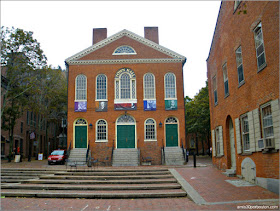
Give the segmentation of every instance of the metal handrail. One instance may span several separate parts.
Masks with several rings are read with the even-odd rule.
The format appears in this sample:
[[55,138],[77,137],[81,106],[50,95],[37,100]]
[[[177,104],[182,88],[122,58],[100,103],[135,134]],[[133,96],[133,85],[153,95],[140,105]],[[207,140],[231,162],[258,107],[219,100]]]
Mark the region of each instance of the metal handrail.
[[165,154],[164,145],[162,148],[162,165],[165,164]]
[[183,144],[182,142],[182,146],[181,149],[182,147],[182,151],[183,155],[185,161],[186,159],[186,155]]
[[89,159],[89,151],[90,145],[88,143],[88,146],[86,156],[86,163],[88,163]]
[[113,159],[114,145],[114,141],[113,139],[113,143],[111,155],[111,167],[112,165]]

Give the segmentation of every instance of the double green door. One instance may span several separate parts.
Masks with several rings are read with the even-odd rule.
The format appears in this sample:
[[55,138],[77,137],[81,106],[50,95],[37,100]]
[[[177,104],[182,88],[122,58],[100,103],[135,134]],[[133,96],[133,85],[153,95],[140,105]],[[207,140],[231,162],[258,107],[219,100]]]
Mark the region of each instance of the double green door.
[[87,126],[75,126],[75,148],[87,148]]
[[135,148],[135,125],[118,125],[117,128],[117,148]]
[[176,124],[166,124],[166,147],[173,147],[178,146],[178,125]]

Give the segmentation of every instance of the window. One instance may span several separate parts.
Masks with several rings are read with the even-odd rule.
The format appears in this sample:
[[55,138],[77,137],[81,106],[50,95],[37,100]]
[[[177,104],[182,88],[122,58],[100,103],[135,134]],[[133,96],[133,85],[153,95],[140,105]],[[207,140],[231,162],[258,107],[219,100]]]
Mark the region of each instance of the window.
[[238,79],[239,85],[242,85],[244,82],[244,78],[243,65],[242,56],[242,52],[241,45],[236,51],[236,59],[237,67],[238,75]]
[[218,103],[217,88],[217,83],[216,76],[214,76],[213,79],[213,85],[214,99],[214,104],[217,105]]
[[75,89],[76,91],[75,100],[80,101],[85,101],[87,100],[87,96],[86,93],[87,89],[86,85],[87,87],[86,80],[87,80],[85,75],[78,75],[76,78],[76,89]]
[[33,126],[33,112],[31,112],[30,117],[30,125]]
[[144,99],[155,99],[155,78],[153,74],[152,73],[148,73],[144,75]]
[[98,75],[96,79],[96,100],[107,100],[107,80],[106,76],[102,74],[103,75]]
[[21,125],[20,130],[22,134],[23,132],[23,122],[21,122]]
[[174,74],[172,73],[167,73],[165,76],[165,81],[164,79],[165,85],[165,99],[176,99],[176,78]]
[[215,132],[216,144],[216,151],[217,155],[220,155],[220,137],[219,128],[216,128]]
[[271,108],[271,104],[265,104],[261,109],[262,121],[263,133],[263,137],[266,138],[273,138],[274,136],[273,126],[272,113]]
[[107,124],[105,120],[98,120],[96,126],[96,141],[107,141]]
[[125,100],[125,102],[127,102],[131,100],[135,100],[136,98],[136,81],[135,74],[132,70],[127,68],[122,68],[124,69],[120,69],[116,74],[115,79],[115,102],[119,99],[120,101]]
[[262,24],[260,22],[257,27],[254,30],[255,46],[256,50],[257,62],[258,67],[258,71],[262,70],[266,65],[265,52],[263,38],[262,28]]
[[227,66],[225,63],[222,68],[223,69],[223,73],[224,85],[225,97],[229,95],[229,88],[228,79]]
[[130,54],[135,55],[136,53],[136,52],[132,47],[128,46],[119,46],[113,53],[113,55],[126,55]]
[[27,125],[29,125],[29,112],[28,110],[26,114],[27,115],[26,122],[27,120]]
[[248,151],[250,150],[250,146],[249,131],[249,126],[248,117],[247,115],[243,115],[245,116],[241,117],[241,128],[243,145],[243,149],[244,151]]
[[145,140],[156,140],[156,122],[152,119],[147,119],[145,122]]

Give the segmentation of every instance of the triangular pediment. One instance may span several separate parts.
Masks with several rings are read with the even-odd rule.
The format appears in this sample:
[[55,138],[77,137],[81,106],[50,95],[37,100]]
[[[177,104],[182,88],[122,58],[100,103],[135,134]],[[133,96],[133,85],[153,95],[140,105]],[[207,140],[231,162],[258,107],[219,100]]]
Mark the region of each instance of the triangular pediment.
[[[101,41],[78,53],[66,59],[66,64],[98,64],[123,63],[141,63],[170,62],[185,62],[186,58],[183,56],[160,45],[125,29]],[[129,55],[130,54],[118,55],[114,54],[114,50],[121,45],[135,46],[139,46],[135,49],[136,53]]]

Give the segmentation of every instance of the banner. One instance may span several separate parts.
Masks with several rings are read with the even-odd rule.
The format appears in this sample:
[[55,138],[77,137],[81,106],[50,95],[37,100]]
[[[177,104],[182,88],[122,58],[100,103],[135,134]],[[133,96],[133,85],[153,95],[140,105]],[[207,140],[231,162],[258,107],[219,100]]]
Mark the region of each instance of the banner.
[[137,110],[137,103],[118,103],[114,104],[115,111],[116,110]]
[[30,134],[30,140],[35,139],[35,133],[33,132],[31,133]]
[[144,111],[155,111],[156,109],[156,100],[146,100],[142,101],[144,102]]
[[165,110],[177,110],[177,100],[165,100]]
[[78,101],[80,102],[75,102],[75,112],[83,112],[87,111],[87,101]]
[[96,108],[96,111],[99,112],[106,112],[107,110],[108,105],[107,101],[99,101],[98,104],[98,108]]

